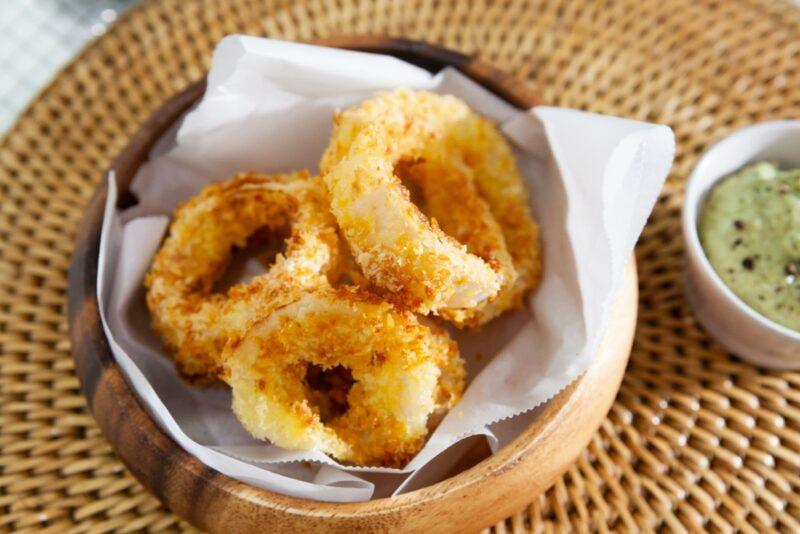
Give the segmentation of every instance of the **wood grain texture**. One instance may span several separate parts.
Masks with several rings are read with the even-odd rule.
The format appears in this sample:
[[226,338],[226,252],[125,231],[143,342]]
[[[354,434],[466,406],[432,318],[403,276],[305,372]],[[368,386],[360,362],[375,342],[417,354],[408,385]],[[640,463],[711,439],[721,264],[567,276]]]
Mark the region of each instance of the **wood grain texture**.
[[[472,530],[491,523],[514,512],[544,490],[565,471],[588,442],[610,408],[624,372],[635,326],[637,297],[635,265],[632,259],[623,290],[615,303],[612,324],[590,371],[548,403],[531,427],[501,451],[468,470],[432,486],[397,497],[361,503],[325,503],[293,498],[246,485],[209,468],[184,451],[155,424],[136,398],[113,358],[99,321],[96,296],[97,260],[102,212],[107,190],[103,181],[88,207],[79,232],[69,276],[69,307],[70,333],[78,375],[94,416],[111,445],[135,476],[171,509],[200,528],[214,532],[252,532],[268,530],[286,532],[331,532],[403,530],[413,532]],[[368,37],[324,41],[326,45],[391,54],[433,71],[451,64],[512,104],[525,108],[540,102],[528,85],[474,58],[415,41]],[[123,193],[157,137],[203,93],[203,81],[193,84],[158,110],[133,138],[113,164]]]

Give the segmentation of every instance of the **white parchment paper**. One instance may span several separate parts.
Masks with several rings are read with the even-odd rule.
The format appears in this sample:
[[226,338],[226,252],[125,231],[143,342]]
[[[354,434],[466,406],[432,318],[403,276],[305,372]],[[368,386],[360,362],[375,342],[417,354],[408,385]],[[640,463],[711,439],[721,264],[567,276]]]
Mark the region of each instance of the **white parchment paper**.
[[[475,439],[486,439],[493,452],[513,439],[536,415],[535,409],[587,370],[608,322],[611,303],[621,283],[626,262],[660,191],[674,155],[674,138],[668,127],[546,106],[520,112],[453,69],[434,74],[391,57],[243,36],[228,36],[216,48],[204,98],[160,140],[130,186],[140,203],[122,213],[116,208],[117,188],[112,174],[101,243],[98,294],[104,326],[115,355],[132,386],[161,426],[185,449],[211,467],[247,483],[294,496],[333,501],[356,501],[391,495],[429,484],[441,477]],[[251,438],[230,411],[230,393],[222,388],[198,390],[180,381],[149,325],[150,317],[144,303],[143,279],[176,205],[209,183],[223,180],[242,170],[274,172],[304,168],[315,169],[329,138],[333,112],[382,91],[402,86],[458,95],[478,112],[498,122],[515,147],[520,168],[528,183],[533,208],[542,228],[544,275],[540,289],[529,299],[528,310],[506,314],[478,332],[453,332],[467,363],[470,383],[460,404],[445,417],[422,450],[404,470],[346,468],[320,453],[286,450]],[[240,266],[237,279],[245,279],[264,270],[256,261]]]

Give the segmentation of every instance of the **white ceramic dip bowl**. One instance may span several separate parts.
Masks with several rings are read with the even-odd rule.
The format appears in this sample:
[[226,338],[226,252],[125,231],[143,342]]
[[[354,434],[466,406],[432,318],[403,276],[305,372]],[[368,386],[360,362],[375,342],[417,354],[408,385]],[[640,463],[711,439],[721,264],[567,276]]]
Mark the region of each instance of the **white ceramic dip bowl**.
[[764,160],[777,161],[782,167],[793,168],[800,167],[800,121],[784,120],[756,124],[733,133],[710,148],[701,158],[690,176],[686,187],[682,219],[687,258],[686,277],[686,291],[688,300],[700,324],[727,349],[744,359],[761,366],[776,369],[800,369],[800,333],[771,321],[748,306],[727,287],[711,265],[702,247],[697,228],[698,218],[706,196],[716,182],[749,164]]

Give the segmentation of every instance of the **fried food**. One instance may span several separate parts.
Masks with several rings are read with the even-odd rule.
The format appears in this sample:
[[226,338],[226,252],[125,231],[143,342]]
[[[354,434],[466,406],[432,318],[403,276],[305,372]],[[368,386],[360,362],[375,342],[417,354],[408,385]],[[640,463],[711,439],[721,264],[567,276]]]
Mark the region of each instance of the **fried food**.
[[[266,175],[243,173],[226,182],[209,186],[177,209],[167,237],[156,255],[145,281],[147,303],[151,313],[153,327],[172,356],[179,372],[193,382],[206,383],[215,381],[219,371],[219,356],[228,340],[239,335],[254,321],[262,318],[276,307],[291,301],[293,290],[327,284],[326,273],[338,269],[339,240],[335,223],[327,207],[318,179],[311,179],[306,171],[283,175]],[[292,227],[285,254],[279,254],[269,271],[245,283],[233,286],[224,294],[213,292],[214,283],[224,272],[231,258],[234,247],[244,247],[252,234],[264,228],[277,231],[288,226]]]
[[[489,205],[479,192],[473,171],[457,156],[444,159],[440,157],[444,150],[414,162],[403,162],[397,166],[397,173],[404,181],[417,186],[419,191],[419,198],[416,203],[435,225],[467,247],[468,252],[477,256],[496,268],[502,279],[501,294],[514,285],[517,275],[513,260],[508,250],[502,229],[494,217]],[[470,308],[458,308],[444,307],[437,310],[436,314],[460,327],[467,325],[475,327],[484,324],[484,311],[491,302],[485,302]]]
[[523,296],[538,285],[541,275],[541,260],[538,227],[530,211],[527,192],[510,146],[492,122],[473,115],[447,134],[457,140],[450,145],[458,148],[426,152],[424,158],[397,166],[400,175],[412,180],[420,186],[426,213],[446,232],[466,245],[469,251],[497,266],[505,273],[503,285],[495,298],[472,308],[461,309],[443,308],[437,314],[459,326],[480,327],[507,310],[521,307]]
[[[345,463],[402,467],[421,447],[427,434],[428,417],[437,409],[444,410],[459,400],[463,386],[463,365],[455,344],[443,330],[429,328],[421,324],[412,313],[401,311],[372,294],[352,287],[314,289],[253,325],[244,336],[228,345],[224,353],[225,377],[233,391],[233,410],[245,428],[253,435],[285,448],[322,451]],[[323,422],[318,408],[311,402],[306,377],[309,364],[325,369],[341,366],[349,370],[353,383],[347,394],[347,410],[331,420]]]
[[542,273],[539,228],[533,217],[529,204],[528,193],[510,145],[492,122],[474,114],[471,119],[452,131],[456,145],[466,147],[460,153],[469,167],[473,170],[480,195],[486,200],[493,215],[500,227],[517,273],[515,281],[501,289],[494,300],[483,305],[465,321],[468,326],[475,327],[484,324],[507,310],[523,307],[523,297],[539,285]]
[[[333,136],[321,162],[322,176],[311,179],[307,172],[278,175],[241,174],[226,183],[210,186],[179,208],[145,281],[153,325],[182,375],[198,383],[224,380],[232,389],[232,410],[250,434],[285,448],[320,451],[345,463],[368,466],[402,467],[420,450],[428,434],[461,399],[467,374],[456,344],[436,318],[415,316],[433,314],[458,326],[479,327],[506,310],[521,305],[525,294],[538,284],[541,272],[538,230],[529,210],[526,190],[511,149],[493,123],[476,115],[461,99],[419,91],[400,90],[373,98],[336,116]],[[220,293],[214,289],[231,260],[233,250],[247,245],[266,265],[275,259],[268,272]]]
[[431,157],[438,150],[468,149],[455,143],[468,142],[450,134],[463,123],[473,120],[474,114],[460,99],[420,91],[400,90],[377,96],[336,116],[332,139],[321,161],[322,176],[329,191],[332,210],[364,274],[373,284],[387,292],[392,301],[421,313],[435,312],[443,308],[465,309],[480,305],[494,297],[504,284],[500,265],[490,263],[469,251],[466,246],[447,234],[420,212],[395,173],[395,166],[402,161]]

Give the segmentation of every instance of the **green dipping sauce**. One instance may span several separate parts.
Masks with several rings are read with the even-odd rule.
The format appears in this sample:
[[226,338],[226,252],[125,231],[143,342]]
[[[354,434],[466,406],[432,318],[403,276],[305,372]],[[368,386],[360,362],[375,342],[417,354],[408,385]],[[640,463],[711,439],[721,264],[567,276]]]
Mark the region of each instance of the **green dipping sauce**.
[[745,168],[719,182],[709,194],[701,211],[698,229],[701,243],[712,266],[724,282],[736,295],[753,309],[773,321],[796,331],[800,331],[800,169],[781,170],[772,162],[761,162]]

